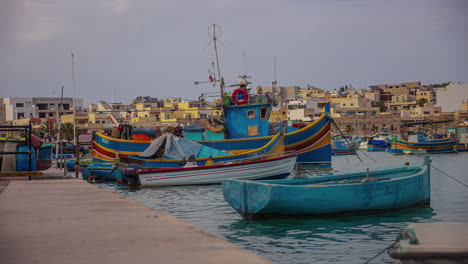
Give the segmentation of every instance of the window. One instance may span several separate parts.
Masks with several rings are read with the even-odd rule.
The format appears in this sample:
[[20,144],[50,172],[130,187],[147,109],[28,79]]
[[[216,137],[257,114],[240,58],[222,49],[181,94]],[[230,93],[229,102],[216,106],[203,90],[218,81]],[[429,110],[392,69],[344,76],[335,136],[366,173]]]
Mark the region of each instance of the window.
[[16,107],[24,107],[24,103],[16,103]]
[[39,118],[46,118],[46,113],[39,113]]
[[261,119],[263,119],[267,118],[268,110],[268,108],[267,107],[263,107],[261,108],[260,109],[260,115]]
[[25,114],[26,113],[17,113],[17,119],[19,119],[24,118]]
[[350,106],[354,106],[353,102],[352,104],[351,102]]
[[103,124],[106,122],[103,120],[102,123]]
[[49,117],[53,117],[55,115],[53,113],[49,113],[48,115]]
[[37,104],[38,111],[39,110],[48,110],[48,104]]
[[248,119],[252,119],[255,118],[255,111],[251,110],[247,111],[247,117]]
[[342,106],[345,107],[346,105],[344,102]]

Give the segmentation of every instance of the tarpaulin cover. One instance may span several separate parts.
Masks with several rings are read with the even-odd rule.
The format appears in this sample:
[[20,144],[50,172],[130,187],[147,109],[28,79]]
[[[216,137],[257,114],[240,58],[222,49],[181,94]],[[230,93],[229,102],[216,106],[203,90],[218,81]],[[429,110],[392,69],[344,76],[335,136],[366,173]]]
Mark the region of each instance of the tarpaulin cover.
[[145,158],[153,157],[163,145],[164,149],[164,154],[161,158],[172,159],[180,159],[187,158],[193,154],[196,158],[207,158],[210,156],[214,157],[232,155],[232,154],[208,147],[192,141],[182,138],[173,135],[169,133],[165,133],[164,135],[153,140],[148,148],[142,153],[138,156]]
[[379,146],[383,147],[387,145],[386,141],[384,140],[369,140],[368,144],[374,145],[375,146]]

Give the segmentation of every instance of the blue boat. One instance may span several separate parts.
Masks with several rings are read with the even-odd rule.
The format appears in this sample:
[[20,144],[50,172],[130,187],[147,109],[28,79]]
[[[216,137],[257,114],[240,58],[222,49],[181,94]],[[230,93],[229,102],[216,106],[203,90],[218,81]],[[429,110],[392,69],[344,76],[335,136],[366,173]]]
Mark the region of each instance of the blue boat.
[[354,155],[358,149],[360,144],[361,144],[361,140],[360,139],[356,139],[346,138],[346,139],[340,135],[333,137],[331,143],[331,152],[333,156],[344,155]]
[[343,213],[362,211],[383,210],[394,209],[426,204],[430,202],[430,159],[426,157],[423,165],[417,166],[408,166],[378,171],[343,174],[338,174],[301,179],[270,180],[264,181],[224,180],[222,184],[224,198],[234,209],[247,218],[269,215],[309,215]]
[[370,139],[367,144],[367,149],[369,152],[378,151],[386,151],[386,150],[389,145],[387,141],[385,140],[380,140]]

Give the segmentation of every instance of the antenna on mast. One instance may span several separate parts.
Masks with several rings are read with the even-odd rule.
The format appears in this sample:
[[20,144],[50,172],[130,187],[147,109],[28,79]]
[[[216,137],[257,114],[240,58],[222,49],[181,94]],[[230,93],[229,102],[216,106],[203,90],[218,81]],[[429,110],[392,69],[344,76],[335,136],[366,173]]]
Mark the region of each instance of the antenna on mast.
[[243,58],[244,68],[244,75],[247,75],[246,62],[246,55],[244,50],[243,54]]
[[[224,90],[224,82],[221,76],[219,62],[218,54],[217,49],[217,40],[218,38],[221,34],[221,29],[218,25],[214,24],[209,27],[208,35],[213,39],[214,45],[216,60],[218,74],[218,78],[220,85],[220,93],[221,101],[223,100]],[[219,33],[216,32],[218,31]],[[211,32],[212,30],[212,34]]]

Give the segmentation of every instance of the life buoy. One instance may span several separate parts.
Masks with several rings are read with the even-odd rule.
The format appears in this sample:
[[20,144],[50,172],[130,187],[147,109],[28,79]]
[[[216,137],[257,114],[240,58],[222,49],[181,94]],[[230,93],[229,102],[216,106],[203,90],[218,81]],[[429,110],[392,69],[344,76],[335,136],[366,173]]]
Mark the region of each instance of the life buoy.
[[[247,103],[249,98],[249,96],[248,92],[244,89],[239,88],[235,90],[234,91],[231,96],[231,99],[233,103],[237,105],[241,105]],[[243,94],[243,98],[242,99],[238,99],[238,94],[241,93]]]

